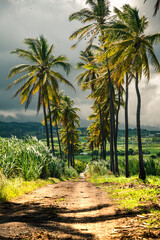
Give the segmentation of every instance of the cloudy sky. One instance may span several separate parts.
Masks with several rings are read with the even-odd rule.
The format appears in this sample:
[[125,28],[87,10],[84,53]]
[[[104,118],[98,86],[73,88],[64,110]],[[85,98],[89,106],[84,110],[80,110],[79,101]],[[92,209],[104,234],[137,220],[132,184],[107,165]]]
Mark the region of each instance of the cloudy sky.
[[[16,86],[7,91],[5,90],[7,87],[14,79],[5,80],[10,68],[22,62],[20,60],[16,55],[10,55],[11,51],[18,47],[25,48],[23,41],[24,38],[33,37],[38,37],[41,33],[47,38],[50,44],[54,43],[55,47],[54,51],[56,56],[63,54],[67,56],[72,66],[72,71],[68,78],[69,81],[73,83],[76,89],[76,92],[74,92],[64,85],[61,85],[61,89],[72,98],[74,99],[76,105],[81,109],[80,116],[82,125],[86,125],[86,119],[91,112],[90,107],[92,103],[86,99],[87,93],[82,92],[74,81],[75,77],[77,76],[78,72],[73,69],[78,60],[79,56],[79,52],[85,48],[85,43],[81,43],[76,50],[71,50],[70,48],[73,43],[69,39],[69,37],[73,31],[81,26],[80,23],[75,21],[69,23],[68,18],[70,14],[85,7],[86,0],[0,0],[0,74],[0,121],[19,121],[23,122],[28,121],[41,121],[42,117],[42,114],[36,115],[37,96],[34,97],[28,110],[25,113],[24,108],[25,107],[20,105],[19,98],[11,99],[16,90]],[[160,127],[160,75],[154,74],[153,72],[149,83],[143,78],[140,84],[140,88],[142,99],[142,104],[141,119],[142,125]],[[155,18],[153,15],[153,6],[156,0],[148,0],[145,5],[142,0],[110,0],[110,9],[112,10],[113,6],[120,7],[124,4],[127,3],[137,7],[140,11],[140,15],[144,15],[149,18],[150,24],[147,33],[154,33],[160,31],[159,23],[160,21],[160,11]],[[136,99],[134,84],[131,84],[129,91],[129,116],[130,125],[135,125]],[[160,46],[156,46],[155,51],[160,61]],[[121,109],[120,118],[120,123],[124,124],[124,113]]]

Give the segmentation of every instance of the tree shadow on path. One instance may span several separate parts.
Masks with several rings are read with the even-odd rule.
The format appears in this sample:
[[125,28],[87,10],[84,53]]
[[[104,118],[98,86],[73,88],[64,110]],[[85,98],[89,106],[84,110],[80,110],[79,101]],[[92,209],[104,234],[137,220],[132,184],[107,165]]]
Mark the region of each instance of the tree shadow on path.
[[[81,231],[72,227],[72,224],[84,224],[102,222],[109,221],[126,217],[134,217],[138,213],[147,212],[148,210],[144,208],[139,210],[139,212],[123,213],[119,213],[103,215],[94,216],[87,216],[78,217],[74,216],[74,213],[88,212],[101,209],[106,208],[110,206],[109,204],[99,205],[94,207],[81,209],[75,209],[71,210],[66,208],[61,208],[57,206],[52,205],[48,206],[49,205],[43,205],[39,203],[33,203],[23,204],[7,202],[0,204],[0,239],[14,239],[13,236],[5,235],[5,224],[9,224],[16,223],[22,223],[27,224],[28,227],[36,231],[39,230],[43,230],[52,233],[54,233],[57,237],[51,239],[95,239],[95,235]],[[73,216],[69,215],[73,212]],[[21,231],[20,227],[17,231]],[[57,236],[61,236],[60,238]]]

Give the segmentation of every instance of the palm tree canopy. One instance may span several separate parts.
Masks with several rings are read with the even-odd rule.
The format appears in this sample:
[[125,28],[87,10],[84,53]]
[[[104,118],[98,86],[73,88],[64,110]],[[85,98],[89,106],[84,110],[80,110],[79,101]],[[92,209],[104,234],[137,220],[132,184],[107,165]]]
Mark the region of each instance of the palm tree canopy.
[[24,40],[24,44],[28,47],[26,50],[18,48],[11,52],[13,54],[17,54],[21,58],[27,60],[31,64],[21,64],[14,67],[10,70],[7,78],[10,78],[20,73],[24,75],[19,78],[9,85],[7,89],[14,85],[18,84],[22,84],[14,96],[20,95],[20,100],[22,105],[26,101],[25,109],[27,109],[33,95],[37,92],[39,93],[37,110],[38,112],[43,100],[47,106],[48,98],[51,100],[53,96],[57,96],[58,90],[58,81],[62,82],[68,85],[73,88],[73,86],[63,75],[53,69],[56,67],[62,67],[67,74],[68,74],[71,68],[70,63],[69,65],[68,60],[65,56],[61,55],[57,57],[53,56],[53,51],[54,45],[49,46],[47,41],[42,34],[39,38],[28,38]]
[[[116,16],[112,22],[111,22],[110,26],[105,28],[106,40],[106,47],[108,54],[112,56],[111,58],[113,62],[111,63],[118,63],[119,67],[121,68],[125,66],[127,72],[132,66],[133,73],[138,71],[140,78],[142,74],[142,70],[149,81],[150,76],[150,72],[149,63],[150,62],[156,71],[160,72],[160,66],[157,58],[154,52],[153,45],[160,41],[160,33],[149,35],[145,35],[145,31],[148,25],[148,21],[144,16],[140,18],[137,8],[133,8],[127,4],[123,6],[122,11],[116,8],[114,9]],[[108,41],[110,44],[108,49]],[[110,35],[107,34],[110,33]]]
[[85,8],[81,10],[70,15],[69,18],[70,21],[75,20],[77,20],[84,24],[88,24],[73,32],[73,33],[70,37],[71,40],[78,38],[78,41],[72,47],[72,48],[76,47],[79,42],[83,39],[90,37],[89,42],[89,44],[91,44],[96,36],[102,28],[108,15],[109,15],[109,4],[107,0],[86,0],[86,4],[88,4],[90,8]]

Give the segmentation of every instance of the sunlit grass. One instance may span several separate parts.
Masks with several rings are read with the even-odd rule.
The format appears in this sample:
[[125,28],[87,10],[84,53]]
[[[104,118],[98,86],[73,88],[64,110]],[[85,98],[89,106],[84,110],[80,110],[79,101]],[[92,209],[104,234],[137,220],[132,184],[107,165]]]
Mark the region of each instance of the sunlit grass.
[[160,181],[160,177],[152,176],[148,176],[145,182],[139,179],[138,176],[133,176],[129,178],[125,178],[125,176],[117,177],[111,174],[109,175],[99,176],[96,174],[91,175],[93,176],[89,175],[89,179],[92,183],[96,183],[97,186],[101,188],[108,193],[109,198],[111,198],[116,205],[118,209],[128,212],[132,211],[138,214],[142,214],[144,217],[139,219],[140,223],[142,224],[145,218],[145,224],[150,228],[155,227],[160,229],[160,210],[159,206],[160,200],[160,187],[159,189]]
[[25,181],[21,178],[8,179],[1,175],[0,178],[0,201],[8,201],[26,193],[28,193],[38,188],[42,187],[46,185],[55,183],[60,181],[59,179],[53,178],[52,178],[45,180],[40,179],[36,180],[29,181]]

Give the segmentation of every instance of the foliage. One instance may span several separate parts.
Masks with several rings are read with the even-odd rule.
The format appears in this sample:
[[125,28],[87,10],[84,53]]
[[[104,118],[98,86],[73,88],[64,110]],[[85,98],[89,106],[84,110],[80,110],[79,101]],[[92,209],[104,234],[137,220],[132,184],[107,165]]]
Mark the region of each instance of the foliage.
[[[42,141],[38,141],[36,137],[28,137],[24,140],[18,139],[15,137],[10,138],[0,138],[0,170],[6,177],[10,178],[18,176],[26,180],[36,179],[50,177],[48,176],[56,177],[60,176],[63,171],[64,166],[58,162],[61,160],[54,158],[48,149],[43,143]],[[53,168],[55,168],[54,170],[53,172]]]
[[109,171],[109,165],[107,161],[101,160],[97,160],[99,161],[93,161],[93,162],[89,164],[88,172],[91,174],[96,174],[102,176],[100,175],[104,175],[108,173]]
[[[90,181],[95,183],[106,191],[116,204],[120,212],[121,211],[138,213],[136,215],[146,222],[148,227],[156,227],[158,230],[160,226],[159,221],[160,217],[159,204],[158,206],[159,201],[160,189],[159,190],[160,179],[159,177],[149,176],[147,177],[145,182],[141,180],[136,176],[128,178],[125,178],[125,176],[119,177],[118,178],[113,175],[106,175],[102,176],[92,175]],[[138,215],[139,214],[144,214],[142,215]]]
[[78,160],[75,160],[75,168],[78,173],[82,173],[85,169],[86,167],[86,163],[83,162]]
[[69,178],[74,178],[78,177],[78,173],[77,172],[74,168],[70,166],[71,167],[67,167],[65,168],[65,172],[64,172],[66,177]]
[[19,196],[25,193],[31,192],[33,190],[39,187],[43,187],[43,186],[48,184],[52,184],[59,181],[58,179],[52,178],[45,180],[40,179],[36,180],[29,181],[25,181],[21,178],[15,178],[7,179],[0,171],[0,202],[3,201],[7,201],[11,199]]
[[[153,159],[151,154],[151,156],[149,156],[145,155],[144,160],[144,165],[147,175],[159,176],[160,174],[160,158]],[[91,162],[89,165],[89,170],[88,170],[90,174],[96,174],[102,176],[109,172],[109,160],[108,157],[106,161],[100,160]],[[137,156],[131,156],[129,159],[129,164],[130,174],[133,175],[137,175],[139,171],[139,162]],[[119,169],[121,175],[125,174],[125,160],[122,156],[120,159],[119,157]]]

